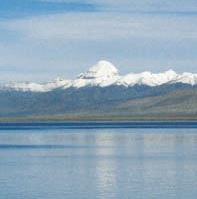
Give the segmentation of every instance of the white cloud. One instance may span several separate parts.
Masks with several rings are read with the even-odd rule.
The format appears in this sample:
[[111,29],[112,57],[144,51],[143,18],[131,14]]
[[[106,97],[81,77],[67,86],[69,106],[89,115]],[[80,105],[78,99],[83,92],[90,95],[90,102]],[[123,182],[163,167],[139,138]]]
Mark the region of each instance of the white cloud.
[[197,28],[196,26],[197,16],[188,17],[177,17],[145,15],[135,15],[123,14],[117,15],[113,13],[66,13],[68,14],[63,14],[40,16],[30,18],[6,21],[1,23],[1,28],[7,29],[9,31],[14,31],[18,33],[22,36],[26,38],[31,39],[46,40],[48,42],[54,42],[65,40],[65,41],[72,40],[82,40],[86,41],[91,40],[100,40],[127,39],[131,39],[135,37],[139,38],[162,39],[172,40],[191,39],[196,39],[197,35]]
[[[88,3],[92,4],[99,5],[105,10],[118,11],[135,11],[148,12],[155,11],[160,12],[158,11],[171,12],[190,12],[197,11],[197,1],[195,0],[163,0],[113,0],[83,0],[82,4],[83,3]],[[64,2],[68,3],[75,2],[73,3],[78,3],[81,1],[75,0],[41,0],[39,1],[52,2]]]
[[9,30],[18,32],[29,38],[44,39],[48,40],[65,39],[78,39],[82,40],[99,39],[106,39],[126,37],[139,25],[135,20],[117,16],[110,14],[81,13],[76,15],[77,14],[69,14],[53,15],[29,18],[30,19],[15,20],[11,21],[1,24],[1,26]]
[[[165,5],[160,7],[161,1],[152,0],[143,0],[139,1],[125,0],[122,1],[87,0],[87,2],[94,3],[104,6],[102,12],[66,13],[37,16],[18,19],[0,20],[0,62],[1,80],[20,79],[41,79],[49,77],[54,78],[57,76],[67,77],[74,76],[83,71],[89,66],[100,59],[108,59],[118,66],[123,73],[132,71],[137,72],[144,70],[163,70],[168,69],[168,63],[174,69],[179,71],[186,70],[194,71],[197,62],[196,57],[197,31],[197,15],[193,14],[191,15],[187,14],[169,15],[159,13],[162,9],[169,11],[190,11],[195,10],[197,1],[188,0],[188,1],[178,0],[168,1],[162,1]],[[137,11],[145,11],[158,10],[157,14],[136,14],[122,11],[128,8]],[[5,67],[10,67],[10,70],[5,70]]]

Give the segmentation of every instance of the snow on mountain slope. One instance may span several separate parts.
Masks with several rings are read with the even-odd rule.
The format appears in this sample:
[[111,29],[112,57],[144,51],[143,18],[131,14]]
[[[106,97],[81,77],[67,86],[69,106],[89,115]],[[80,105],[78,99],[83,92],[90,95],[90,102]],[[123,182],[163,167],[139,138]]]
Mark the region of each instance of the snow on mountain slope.
[[178,74],[172,70],[169,70],[165,72],[156,74],[149,72],[144,72],[136,74],[135,73],[131,73],[124,76],[120,76],[117,69],[114,65],[107,61],[99,61],[98,63],[85,72],[78,75],[76,79],[72,80],[67,80],[58,78],[51,82],[43,84],[31,83],[11,83],[0,86],[0,90],[10,90],[21,91],[42,92],[46,92],[51,91],[58,88],[65,89],[73,87],[74,88],[79,88],[91,86],[95,86],[104,87],[112,85],[120,85],[126,87],[130,87],[136,85],[145,85],[153,87],[155,86],[159,86],[163,84],[184,83],[184,84],[197,85],[197,74],[189,73]]
[[74,80],[72,86],[78,88],[86,86],[99,86],[103,87],[108,86],[115,83],[120,77],[118,73],[118,71],[114,65],[107,61],[99,61],[97,64],[92,67],[87,71],[78,75],[77,79]]
[[78,79],[87,79],[104,78],[113,78],[114,76],[118,76],[118,71],[114,65],[107,61],[101,60],[103,61],[100,61],[95,65],[92,67],[87,71],[78,75]]
[[176,82],[178,82],[192,85],[193,86],[197,84],[197,74],[189,73],[186,72],[181,75],[179,76],[178,77],[175,81]]
[[1,85],[0,90],[8,90],[23,91],[40,92],[47,92],[57,88],[65,87],[64,86],[69,84],[70,82],[70,81],[58,78],[53,81],[48,83],[42,84],[34,83],[30,82],[18,83],[10,83],[3,85]]
[[133,86],[137,84],[140,85],[157,86],[167,83],[174,80],[179,76],[172,70],[170,70],[163,73],[154,74],[150,72],[143,72],[138,74],[134,74],[132,73],[125,76],[124,76],[118,80],[118,84],[120,85],[129,86]]

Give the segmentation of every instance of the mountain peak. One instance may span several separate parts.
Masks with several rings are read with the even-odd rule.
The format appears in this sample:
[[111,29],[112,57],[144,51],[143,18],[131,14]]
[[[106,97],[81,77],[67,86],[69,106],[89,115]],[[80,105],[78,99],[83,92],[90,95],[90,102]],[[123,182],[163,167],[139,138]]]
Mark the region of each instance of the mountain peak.
[[166,71],[165,74],[173,76],[176,76],[177,74],[174,70],[170,69]]
[[100,61],[96,64],[97,65],[92,66],[89,70],[84,73],[82,73],[77,77],[80,79],[86,79],[103,78],[101,77],[107,78],[111,78],[115,76],[118,76],[118,71],[116,67],[111,63],[107,61],[103,60],[102,60]]

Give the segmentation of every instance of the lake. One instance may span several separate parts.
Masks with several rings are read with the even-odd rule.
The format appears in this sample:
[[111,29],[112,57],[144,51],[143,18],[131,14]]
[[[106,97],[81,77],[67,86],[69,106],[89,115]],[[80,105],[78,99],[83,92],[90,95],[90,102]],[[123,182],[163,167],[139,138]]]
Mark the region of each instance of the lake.
[[101,128],[86,128],[86,126],[78,128],[61,128],[53,126],[47,128],[42,126],[38,128],[25,126],[21,128],[14,126],[8,128],[5,124],[0,131],[0,199],[106,199],[110,198],[133,199],[146,199],[150,198],[169,199],[197,199],[197,128],[150,128],[139,128],[105,128],[105,125]]

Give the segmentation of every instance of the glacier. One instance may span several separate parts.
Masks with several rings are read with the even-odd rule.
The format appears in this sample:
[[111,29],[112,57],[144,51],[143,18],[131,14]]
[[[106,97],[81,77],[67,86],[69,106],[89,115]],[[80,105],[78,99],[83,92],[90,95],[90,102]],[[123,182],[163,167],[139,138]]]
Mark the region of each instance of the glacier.
[[74,79],[67,79],[57,78],[53,81],[41,84],[37,83],[29,82],[20,82],[8,83],[0,85],[0,90],[32,92],[47,92],[52,91],[56,89],[63,89],[74,88],[79,89],[79,88],[96,86],[101,87],[105,87],[114,85],[116,86],[131,87],[137,85],[145,85],[150,87],[161,86],[159,85],[179,83],[188,84],[192,86],[197,85],[197,74],[193,73],[186,72],[179,74],[172,70],[169,70],[162,73],[151,73],[150,71],[146,71],[141,73],[131,73],[124,75],[119,75],[118,69],[111,63],[109,61],[101,60],[95,65],[91,67],[85,72],[80,74]]

